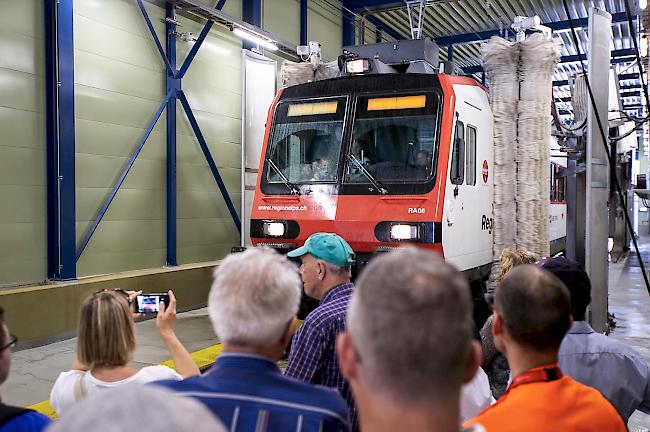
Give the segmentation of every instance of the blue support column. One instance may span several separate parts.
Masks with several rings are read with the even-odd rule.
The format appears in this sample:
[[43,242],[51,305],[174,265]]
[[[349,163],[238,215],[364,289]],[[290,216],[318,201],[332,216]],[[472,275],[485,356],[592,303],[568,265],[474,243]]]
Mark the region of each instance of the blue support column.
[[451,62],[452,61],[453,61],[454,50],[454,46],[450,44],[447,49],[447,61]]
[[347,6],[348,2],[344,0],[343,2],[342,17],[342,42],[343,46],[349,46],[356,45],[356,37],[355,18]]
[[[177,265],[177,228],[176,165],[176,140],[177,136],[176,129],[176,93],[180,87],[180,77],[176,79],[176,39],[175,35],[176,25],[167,21],[166,26],[166,55],[171,69],[167,70],[166,77],[167,91],[170,96],[166,105],[166,142],[167,152],[166,175],[166,207],[167,211],[166,226],[166,266],[171,267]],[[175,19],[175,9],[172,4],[166,3],[166,18]],[[209,30],[211,24],[206,26]],[[191,60],[187,63],[188,67]]]
[[[242,20],[250,24],[262,28],[262,0],[242,0]],[[253,49],[257,47],[255,44],[245,41],[243,41],[243,49]]]
[[308,41],[308,0],[300,0],[300,45],[307,45]]
[[75,189],[75,132],[74,109],[74,43],[73,20],[73,0],[44,0],[45,33],[46,103],[47,180],[47,247],[48,279],[67,280],[76,278],[76,268],[75,245],[76,240]]

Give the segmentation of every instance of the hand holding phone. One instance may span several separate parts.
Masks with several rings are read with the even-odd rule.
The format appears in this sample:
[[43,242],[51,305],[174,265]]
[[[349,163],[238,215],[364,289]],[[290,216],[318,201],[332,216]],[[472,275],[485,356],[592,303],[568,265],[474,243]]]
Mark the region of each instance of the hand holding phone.
[[160,311],[162,303],[163,309],[169,305],[170,299],[168,294],[164,293],[151,293],[147,294],[140,294],[135,297],[134,306],[134,312],[144,314],[156,314]]
[[161,304],[156,319],[156,324],[159,332],[163,338],[174,335],[174,329],[176,317],[176,300],[173,292],[170,290],[167,294],[168,303]]

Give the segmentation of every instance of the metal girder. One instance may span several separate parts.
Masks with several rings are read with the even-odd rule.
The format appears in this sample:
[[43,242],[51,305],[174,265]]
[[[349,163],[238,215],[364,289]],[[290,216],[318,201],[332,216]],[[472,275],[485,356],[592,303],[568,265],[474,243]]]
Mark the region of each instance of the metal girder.
[[[201,43],[195,43],[188,55],[183,65],[185,69],[176,73],[176,23],[175,7],[167,2],[166,7],[166,56],[172,69],[167,71],[166,76],[167,91],[169,96],[166,105],[166,230],[166,266],[171,267],[177,265],[177,223],[176,216],[177,212],[176,173],[177,165],[176,161],[177,157],[176,108],[176,93],[181,87],[181,79],[196,54]],[[211,23],[207,23],[201,32],[202,42],[211,27]]]
[[181,90],[176,94],[184,109],[193,130],[210,168],[214,178],[222,194],[232,218],[239,232],[241,232],[241,223],[238,215],[237,215],[235,207],[231,200],[224,183],[221,177],[218,169],[209,149],[206,141],[195,118],[188,101],[183,91]]
[[375,0],[351,0],[347,2],[349,8],[355,11],[372,10],[384,9],[389,8],[394,8],[404,6],[404,1],[397,1]]
[[286,41],[272,34],[258,26],[254,25],[225,13],[215,8],[211,8],[202,3],[198,0],[165,0],[169,3],[176,5],[177,9],[183,9],[184,13],[203,18],[208,20],[230,28],[234,27],[238,27],[265,38],[274,41],[278,48],[278,52],[293,58],[297,58],[296,48],[295,44]]
[[[262,0],[242,0],[242,15],[243,21],[252,25],[258,28],[262,28]],[[242,41],[244,49],[253,49],[257,47],[255,44],[247,41]]]
[[172,94],[168,93],[160,105],[153,118],[140,140],[131,154],[126,164],[123,168],[118,179],[105,199],[93,222],[84,235],[76,252],[76,260],[79,259],[86,247],[117,193],[145,144],[149,136],[156,124],[166,106],[167,102]]
[[[343,0],[342,19],[342,45],[347,46],[356,45],[356,37],[355,16],[349,9],[348,5],[349,1]],[[373,17],[368,17],[370,22],[374,24],[378,21]],[[373,18],[372,20],[369,18]]]
[[45,51],[47,178],[47,278],[57,280],[76,279],[76,240],[75,141],[74,82],[74,61],[73,0],[44,0]]
[[308,45],[308,5],[307,0],[300,0],[300,45]]

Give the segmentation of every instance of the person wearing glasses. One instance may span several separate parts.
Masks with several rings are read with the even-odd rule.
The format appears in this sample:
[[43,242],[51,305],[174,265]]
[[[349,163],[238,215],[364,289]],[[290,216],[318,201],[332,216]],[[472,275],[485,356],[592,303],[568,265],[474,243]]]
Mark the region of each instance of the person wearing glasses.
[[[39,432],[45,429],[49,425],[50,421],[48,417],[29,409],[7,405],[0,401],[0,432],[22,431],[27,432]],[[10,334],[8,327],[4,319],[4,311],[0,306],[0,326],[2,327],[0,333],[0,384],[4,383],[7,379],[10,371],[11,355],[11,350],[15,345],[17,341],[17,337]]]
[[132,383],[142,384],[160,380],[180,380],[184,377],[201,374],[188,352],[175,335],[174,328],[176,317],[176,300],[172,291],[168,292],[170,300],[167,309],[162,302],[156,320],[156,326],[176,366],[176,371],[166,366],[158,365],[145,367],[139,370],[128,366],[136,347],[134,317],[130,303],[139,293],[119,290],[104,290],[95,293],[85,300],[81,308],[78,330],[77,349],[77,358],[69,371],[61,373],[54,384],[50,397],[51,405],[60,417],[64,415],[73,405],[86,397],[101,391]]

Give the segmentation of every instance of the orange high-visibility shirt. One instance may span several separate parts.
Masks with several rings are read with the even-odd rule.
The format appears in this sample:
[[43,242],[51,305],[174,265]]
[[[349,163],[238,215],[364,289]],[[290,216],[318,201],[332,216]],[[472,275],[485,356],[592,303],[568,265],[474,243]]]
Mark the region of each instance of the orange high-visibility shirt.
[[567,376],[555,380],[531,382],[513,386],[493,405],[485,409],[476,417],[466,422],[465,427],[477,424],[482,425],[487,432],[548,432],[552,431],[565,432],[625,432],[627,428],[619,414],[600,392],[584,385]]

